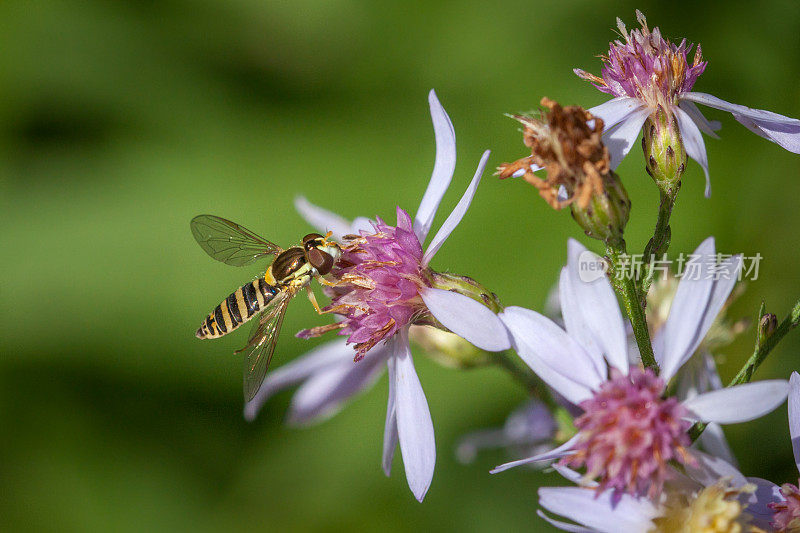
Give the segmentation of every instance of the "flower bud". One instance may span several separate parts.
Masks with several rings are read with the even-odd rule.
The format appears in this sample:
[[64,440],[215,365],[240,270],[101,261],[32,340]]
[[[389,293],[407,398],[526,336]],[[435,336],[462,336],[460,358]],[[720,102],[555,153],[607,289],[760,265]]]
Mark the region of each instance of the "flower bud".
[[676,117],[659,105],[656,111],[645,122],[643,129],[642,145],[646,163],[646,171],[653,179],[661,191],[671,197],[676,195],[680,187],[687,160],[687,156],[678,126]]
[[460,369],[472,368],[487,365],[493,361],[490,353],[480,349],[456,334],[436,328],[412,326],[409,333],[410,340],[421,347],[429,357],[441,365],[446,367]]
[[776,314],[771,313],[767,313],[762,315],[759,321],[759,330],[758,334],[761,345],[766,339],[770,337],[777,327],[778,323]]
[[631,204],[626,191],[617,175],[610,172],[603,177],[603,192],[591,196],[588,204],[585,208],[579,202],[574,202],[570,205],[572,216],[584,230],[587,236],[605,241],[621,240],[625,226],[628,222]]

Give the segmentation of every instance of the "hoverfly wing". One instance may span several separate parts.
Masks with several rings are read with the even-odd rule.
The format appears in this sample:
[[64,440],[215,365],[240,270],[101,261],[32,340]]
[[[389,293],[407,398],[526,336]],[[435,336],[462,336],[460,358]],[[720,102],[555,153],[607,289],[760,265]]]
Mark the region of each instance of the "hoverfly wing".
[[249,230],[229,220],[211,215],[200,215],[193,218],[190,224],[192,233],[198,243],[208,255],[217,260],[232,266],[243,266],[270,255],[279,253],[283,250],[273,243],[261,237]]
[[273,355],[287,307],[292,295],[284,292],[276,297],[262,314],[252,332],[247,345],[236,353],[246,352],[244,363],[244,378],[243,383],[245,402],[248,402],[254,398],[262,384]]

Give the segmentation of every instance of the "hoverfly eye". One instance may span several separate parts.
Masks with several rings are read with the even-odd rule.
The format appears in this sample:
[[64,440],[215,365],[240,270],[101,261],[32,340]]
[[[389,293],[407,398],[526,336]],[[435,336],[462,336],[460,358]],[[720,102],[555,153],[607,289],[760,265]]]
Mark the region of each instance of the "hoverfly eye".
[[332,269],[334,262],[334,258],[329,254],[316,248],[313,248],[309,250],[307,255],[309,263],[322,275],[328,274]]

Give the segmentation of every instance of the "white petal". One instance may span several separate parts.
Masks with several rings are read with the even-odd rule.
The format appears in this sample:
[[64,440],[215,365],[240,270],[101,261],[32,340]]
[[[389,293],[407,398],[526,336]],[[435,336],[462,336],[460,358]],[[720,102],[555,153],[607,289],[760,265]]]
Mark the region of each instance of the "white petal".
[[296,209],[306,221],[323,234],[324,232],[331,231],[335,239],[340,240],[342,236],[351,232],[351,224],[344,218],[329,211],[310,203],[305,197],[300,196],[295,198],[294,204]]
[[551,467],[565,478],[573,483],[590,488],[595,488],[599,486],[598,482],[591,480],[584,480],[582,474],[565,466],[562,466],[555,462]]
[[[580,316],[580,325],[593,337],[595,345],[599,346],[611,366],[620,370],[626,375],[628,371],[627,340],[624,323],[614,291],[605,275],[595,276],[595,272],[605,272],[601,269],[606,265],[600,258],[574,239],[568,239],[568,258],[567,267],[570,279],[569,285],[574,293],[574,305]],[[562,296],[562,303],[566,296]]]
[[645,108],[641,108],[631,112],[623,118],[621,122],[615,127],[607,129],[602,135],[602,139],[609,151],[611,168],[615,170],[633,146],[640,133],[643,124],[650,114],[649,110]]
[[792,372],[790,379],[790,389],[788,399],[788,412],[790,436],[793,450],[794,458],[799,472],[800,470],[800,375],[796,372]]
[[688,114],[679,107],[673,107],[674,113],[677,119],[678,125],[687,155],[701,165],[705,175],[706,183],[705,196],[710,198],[711,189],[706,150],[700,129],[698,127]]
[[269,373],[255,397],[244,406],[244,418],[249,421],[254,420],[263,404],[276,393],[304,380],[310,376],[325,369],[353,359],[353,348],[346,346],[346,340],[342,339],[323,344],[303,355]]
[[478,166],[475,174],[470,184],[461,199],[435,235],[431,241],[424,255],[422,262],[423,266],[427,266],[433,257],[448,237],[461,221],[469,207],[479,184],[487,161],[491,151],[486,150],[483,154]]
[[753,131],[794,153],[800,153],[800,120],[764,110],[753,109],[748,107],[728,102],[709,94],[692,92],[687,94],[682,98],[718,109],[732,113],[735,119]]
[[753,383],[749,383],[705,393],[683,402],[684,406],[700,421],[724,424],[744,422],[758,418],[770,412],[783,403],[787,396],[790,387],[786,380],[766,380]]
[[422,299],[435,318],[451,331],[467,340],[479,348],[489,351],[500,351],[510,348],[510,343],[507,331],[498,316],[485,306],[474,300],[461,294],[441,289],[430,288],[421,292]]
[[604,130],[608,131],[621,122],[625,120],[634,112],[640,109],[644,108],[644,104],[639,100],[635,98],[625,97],[618,97],[603,103],[587,110],[594,116],[601,118],[604,123]]
[[592,392],[604,379],[597,371],[591,358],[581,346],[550,320],[530,310],[511,306],[498,315],[506,326],[513,339],[514,349],[527,365],[544,381],[570,402],[576,404],[592,396]]
[[537,515],[555,527],[561,530],[573,533],[593,533],[597,530],[590,529],[554,519],[548,516],[541,510],[537,510]]
[[435,163],[431,178],[414,220],[414,230],[420,242],[424,243],[436,213],[439,204],[452,179],[456,163],[456,145],[454,129],[449,117],[440,103],[434,91],[431,90],[428,97],[435,135],[436,149]]
[[658,349],[655,355],[661,369],[661,377],[667,382],[674,376],[683,361],[691,355],[698,342],[702,340],[699,332],[714,286],[711,270],[716,261],[714,237],[709,237],[698,246],[684,266],[684,273],[680,281],[673,300],[667,320],[660,333],[660,339],[655,345]]
[[[389,384],[387,411],[385,422],[382,456],[382,467],[386,475],[390,476],[394,454],[398,441],[396,406],[396,358],[393,354],[387,361]],[[398,341],[398,336],[396,336],[387,343],[387,347],[394,355],[397,350],[396,345]]]
[[382,372],[383,365],[390,353],[385,346],[379,346],[369,352],[362,361],[356,362],[352,361],[353,349],[349,347],[351,358],[317,373],[303,384],[293,396],[288,415],[288,422],[293,425],[303,425],[319,422],[336,414],[348,399],[373,385]]
[[641,533],[651,530],[653,526],[652,519],[659,515],[658,509],[646,499],[636,499],[624,493],[616,502],[612,501],[614,491],[609,490],[597,495],[594,490],[574,487],[562,487],[558,488],[539,488],[539,505],[550,511],[601,532],[616,533]]
[[360,231],[364,231],[372,233],[374,230],[372,226],[372,222],[366,217],[357,217],[352,223],[350,229],[350,233],[358,235]]
[[432,480],[435,463],[436,453],[432,420],[426,398],[415,370],[408,342],[408,332],[405,327],[398,332],[395,384],[397,427],[398,437],[407,480],[410,488],[419,502],[423,500]]
[[683,100],[679,103],[679,107],[685,111],[703,133],[715,139],[719,139],[719,136],[715,133],[721,128],[721,124],[717,121],[708,121],[699,109],[693,102],[687,100]]
[[535,462],[548,461],[570,455],[574,453],[573,446],[578,440],[580,435],[577,434],[561,445],[549,451],[523,459],[503,464],[496,467],[489,472],[493,474],[499,473],[514,467]]

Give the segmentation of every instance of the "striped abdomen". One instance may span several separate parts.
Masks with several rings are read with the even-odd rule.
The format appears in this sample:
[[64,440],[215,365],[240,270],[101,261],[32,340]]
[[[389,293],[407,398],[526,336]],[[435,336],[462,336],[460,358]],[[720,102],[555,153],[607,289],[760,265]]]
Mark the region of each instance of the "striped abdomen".
[[280,289],[268,283],[262,278],[257,278],[252,282],[244,285],[231,294],[216,307],[213,312],[208,315],[196,334],[197,338],[218,338],[234,330],[251,318],[268,304]]

